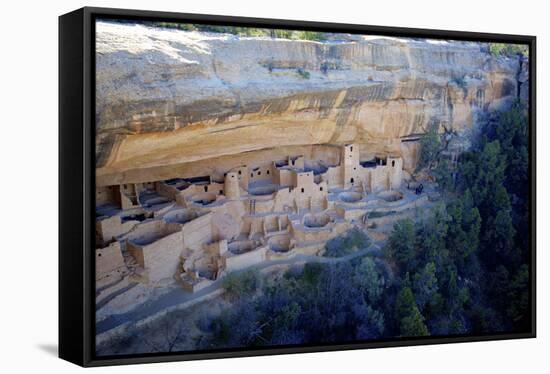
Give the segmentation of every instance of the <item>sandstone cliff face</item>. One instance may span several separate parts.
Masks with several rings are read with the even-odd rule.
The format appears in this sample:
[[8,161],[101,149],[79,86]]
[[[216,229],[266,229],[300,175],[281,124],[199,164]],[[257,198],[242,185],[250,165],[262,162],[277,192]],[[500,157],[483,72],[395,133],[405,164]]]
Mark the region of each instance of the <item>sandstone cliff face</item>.
[[405,159],[405,168],[414,168],[418,144],[412,140],[431,126],[468,136],[481,112],[506,106],[525,91],[525,65],[517,58],[496,58],[490,55],[486,44],[355,36],[344,42],[321,42],[258,38],[242,38],[230,35],[155,29],[141,26],[100,22],[97,26],[97,91],[96,106],[97,146],[97,185],[147,181],[183,175],[215,174],[242,163],[255,164],[292,154],[308,154],[326,158],[328,162],[337,162],[337,153],[332,146],[352,142],[361,143],[362,159],[380,153],[401,154]]

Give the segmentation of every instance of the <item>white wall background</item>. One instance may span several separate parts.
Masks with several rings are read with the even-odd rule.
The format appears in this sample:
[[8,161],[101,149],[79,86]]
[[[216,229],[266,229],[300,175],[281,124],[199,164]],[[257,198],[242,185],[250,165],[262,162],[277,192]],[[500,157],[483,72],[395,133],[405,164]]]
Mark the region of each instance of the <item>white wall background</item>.
[[76,371],[77,367],[57,358],[57,40],[57,16],[85,5],[183,12],[395,26],[536,35],[538,40],[538,244],[538,339],[526,340],[429,346],[280,356],[103,368],[93,372],[141,373],[153,370],[159,373],[234,373],[327,373],[404,372],[440,373],[491,372],[502,373],[541,372],[550,349],[548,285],[550,281],[549,256],[545,253],[550,239],[548,227],[550,206],[549,186],[550,136],[548,100],[550,81],[549,49],[550,31],[546,2],[525,0],[484,2],[479,0],[431,1],[389,0],[367,1],[339,0],[331,2],[290,0],[260,1],[231,0],[173,1],[166,0],[36,1],[11,0],[3,3],[0,25],[0,93],[1,97],[0,136],[0,224],[0,371],[5,373],[24,372],[45,372],[66,373]]

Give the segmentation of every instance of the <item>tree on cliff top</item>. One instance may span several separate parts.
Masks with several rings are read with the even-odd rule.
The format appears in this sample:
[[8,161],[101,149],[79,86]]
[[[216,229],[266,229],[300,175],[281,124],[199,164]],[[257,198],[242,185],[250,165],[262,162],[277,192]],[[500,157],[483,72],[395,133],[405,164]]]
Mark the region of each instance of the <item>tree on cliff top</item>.
[[489,51],[492,55],[497,56],[508,56],[508,57],[516,55],[521,55],[527,57],[529,56],[529,46],[526,44],[521,44],[499,43],[489,43]]
[[137,24],[141,24],[146,26],[153,27],[182,30],[187,31],[198,31],[216,33],[223,33],[236,35],[246,37],[267,37],[285,39],[323,41],[327,39],[329,33],[312,31],[308,31],[284,29],[256,28],[252,27],[243,27],[223,25],[195,24],[191,23],[159,21],[139,20],[124,20],[113,20],[110,22]]

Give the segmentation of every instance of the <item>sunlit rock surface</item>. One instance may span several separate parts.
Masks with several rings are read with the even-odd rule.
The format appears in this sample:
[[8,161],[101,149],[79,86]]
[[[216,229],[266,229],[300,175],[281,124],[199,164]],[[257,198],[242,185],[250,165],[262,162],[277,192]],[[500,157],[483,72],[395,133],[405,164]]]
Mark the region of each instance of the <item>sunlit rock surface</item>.
[[429,126],[438,126],[440,131],[453,131],[467,138],[483,111],[504,107],[520,96],[526,96],[527,64],[518,58],[493,57],[484,43],[434,41],[375,37],[347,36],[345,41],[318,42],[263,38],[245,38],[231,35],[152,28],[134,25],[99,22],[97,26],[96,156],[98,185],[149,181],[178,176],[212,175],[244,163],[252,165],[300,154],[334,163],[338,162],[338,145],[351,142],[362,144],[363,160],[378,154],[397,154],[403,156],[405,169],[413,169],[418,155],[418,135],[424,133]]

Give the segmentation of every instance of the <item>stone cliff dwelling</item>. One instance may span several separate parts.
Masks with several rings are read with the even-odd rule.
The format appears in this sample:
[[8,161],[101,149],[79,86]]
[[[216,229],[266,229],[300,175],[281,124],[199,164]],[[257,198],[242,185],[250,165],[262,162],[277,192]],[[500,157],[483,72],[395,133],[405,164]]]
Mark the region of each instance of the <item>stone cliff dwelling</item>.
[[359,145],[351,144],[341,147],[339,164],[326,165],[298,156],[251,167],[244,165],[230,169],[222,176],[201,176],[152,182],[98,187],[96,193],[97,204],[96,235],[96,270],[98,299],[127,286],[129,280],[155,286],[175,278],[185,289],[192,292],[200,290],[226,274],[268,261],[287,258],[299,253],[316,254],[323,250],[326,241],[357,225],[367,225],[369,212],[399,211],[416,205],[426,196],[404,196],[408,191],[402,187],[403,162],[401,158],[388,155],[365,161],[360,159]]

